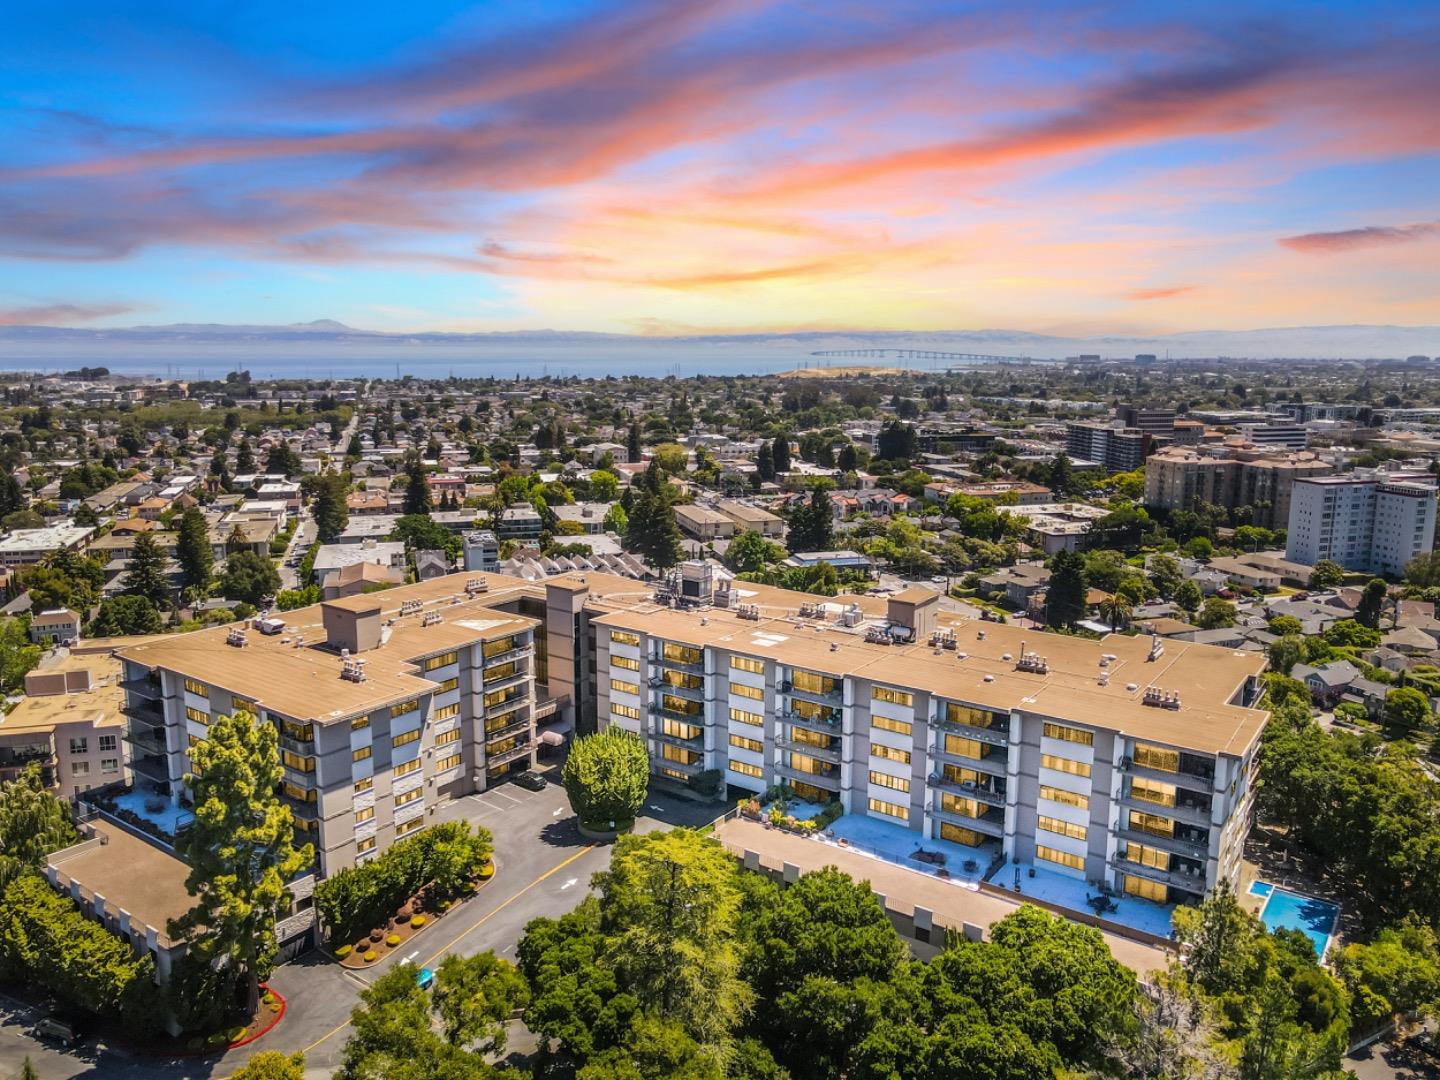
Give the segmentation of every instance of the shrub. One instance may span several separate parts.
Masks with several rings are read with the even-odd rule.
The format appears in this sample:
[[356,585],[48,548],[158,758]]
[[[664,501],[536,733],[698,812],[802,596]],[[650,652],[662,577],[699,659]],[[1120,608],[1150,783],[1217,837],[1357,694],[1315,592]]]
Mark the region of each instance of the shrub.
[[229,1030],[226,1034],[226,1040],[230,1043],[234,1043],[243,1040],[248,1034],[248,1028],[244,1026],[237,1026]]
[[368,936],[370,941],[376,943],[380,942],[384,936],[384,931],[380,929],[372,929]]
[[397,946],[401,943],[401,937],[397,934],[391,934],[386,939],[386,946],[393,948]]
[[267,991],[263,996],[262,1000],[265,1005],[273,1005],[277,1003],[277,999],[274,993]]
[[411,920],[411,924],[412,928],[418,929],[426,924],[426,917],[423,915],[415,915]]
[[372,949],[366,952],[363,957],[364,961],[368,963],[372,963],[378,958],[378,954]]
[[709,769],[688,778],[687,785],[690,789],[704,796],[714,796],[721,791],[724,781],[724,774],[718,769]]
[[339,959],[344,959],[350,955],[353,950],[349,944],[344,944],[335,949],[335,956]]
[[272,1013],[276,1013],[278,1014],[281,1010],[281,1005],[278,1001],[269,1005],[269,1008]]
[[573,744],[562,772],[562,781],[573,809],[583,824],[592,825],[632,820],[641,808],[648,793],[649,777],[649,757],[644,743],[639,737],[619,729],[610,730],[578,739]]
[[495,867],[492,861],[479,868],[478,877],[482,880],[488,880],[494,876]]

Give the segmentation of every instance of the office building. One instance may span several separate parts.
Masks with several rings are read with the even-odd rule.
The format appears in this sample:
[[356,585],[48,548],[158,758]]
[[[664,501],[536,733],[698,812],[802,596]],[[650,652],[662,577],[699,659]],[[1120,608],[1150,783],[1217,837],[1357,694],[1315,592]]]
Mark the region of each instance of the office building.
[[683,610],[655,603],[632,604],[595,618],[600,724],[645,737],[656,773],[681,783],[706,770],[720,770],[733,787],[759,793],[782,781],[804,798],[841,801],[847,813],[865,815],[911,830],[918,845],[935,838],[974,847],[979,861],[1034,860],[1057,871],[1160,902],[1198,899],[1221,879],[1237,879],[1254,796],[1256,754],[1266,714],[1257,710],[1264,656],[1205,646],[1112,635],[1098,642],[971,620],[938,610],[938,594],[914,587],[879,603],[869,597],[829,604],[779,590],[749,589],[744,597],[722,582],[709,605]]
[[1150,433],[1154,435],[1168,436],[1173,430],[1176,420],[1176,412],[1172,409],[1146,408],[1131,404],[1123,404],[1116,408],[1115,417],[1124,427]]
[[1318,477],[1296,482],[1291,502],[1287,536],[1286,559],[1310,565],[1329,559],[1352,571],[1400,576],[1409,560],[1434,546],[1436,503],[1435,487],[1417,482],[1394,482],[1348,475]]
[[1304,450],[1308,442],[1308,431],[1302,423],[1268,422],[1270,423],[1243,423],[1237,426],[1247,441],[1254,445],[1279,447],[1289,450]]

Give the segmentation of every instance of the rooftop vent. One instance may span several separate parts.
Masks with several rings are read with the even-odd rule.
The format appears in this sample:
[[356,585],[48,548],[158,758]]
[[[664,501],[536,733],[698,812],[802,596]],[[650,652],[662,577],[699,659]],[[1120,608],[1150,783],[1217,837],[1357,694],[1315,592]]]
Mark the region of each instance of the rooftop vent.
[[1020,658],[1016,665],[1017,670],[1044,675],[1048,673],[1048,658],[1032,651],[1022,652]]
[[399,612],[400,616],[405,616],[420,611],[423,607],[423,601],[418,599],[404,600],[400,607]]
[[479,593],[488,591],[488,581],[484,578],[478,577],[468,579],[465,585],[465,591],[468,596],[473,596]]
[[995,676],[992,674],[985,674],[983,677],[983,681],[987,683],[994,682]]
[[227,645],[239,647],[244,647],[247,643],[246,630],[239,628],[234,628],[229,631],[226,640]]
[[443,617],[439,611],[432,611],[425,614],[422,619],[422,626],[431,626],[443,622]]
[[365,659],[347,659],[342,662],[341,677],[351,682],[360,683],[365,681]]
[[1158,687],[1147,687],[1142,697],[1142,704],[1149,706],[1177,710],[1181,707],[1181,700],[1178,692],[1167,692]]
[[1133,692],[1138,688],[1138,684],[1131,682],[1126,684],[1126,690],[1129,692]]
[[840,647],[838,642],[830,642],[830,652],[838,652]]

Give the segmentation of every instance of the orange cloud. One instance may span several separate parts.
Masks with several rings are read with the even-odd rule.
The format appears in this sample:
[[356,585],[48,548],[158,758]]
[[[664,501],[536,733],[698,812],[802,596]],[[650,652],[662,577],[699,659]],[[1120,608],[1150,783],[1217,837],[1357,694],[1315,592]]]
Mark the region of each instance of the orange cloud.
[[1190,293],[1196,290],[1198,285],[1182,285],[1151,287],[1144,287],[1133,289],[1125,294],[1126,298],[1133,301],[1143,301],[1167,299]]

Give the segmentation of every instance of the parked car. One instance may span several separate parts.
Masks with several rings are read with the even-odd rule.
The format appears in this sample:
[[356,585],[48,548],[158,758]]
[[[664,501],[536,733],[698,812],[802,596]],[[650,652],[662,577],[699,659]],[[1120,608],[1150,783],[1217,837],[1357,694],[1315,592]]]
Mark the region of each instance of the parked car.
[[71,1046],[80,1040],[80,1030],[69,1021],[59,1016],[51,1014],[44,1017],[35,1025],[34,1034],[38,1038],[57,1043],[64,1046]]
[[534,770],[527,770],[519,773],[514,777],[513,782],[518,786],[533,791],[542,791],[548,784],[547,778]]

